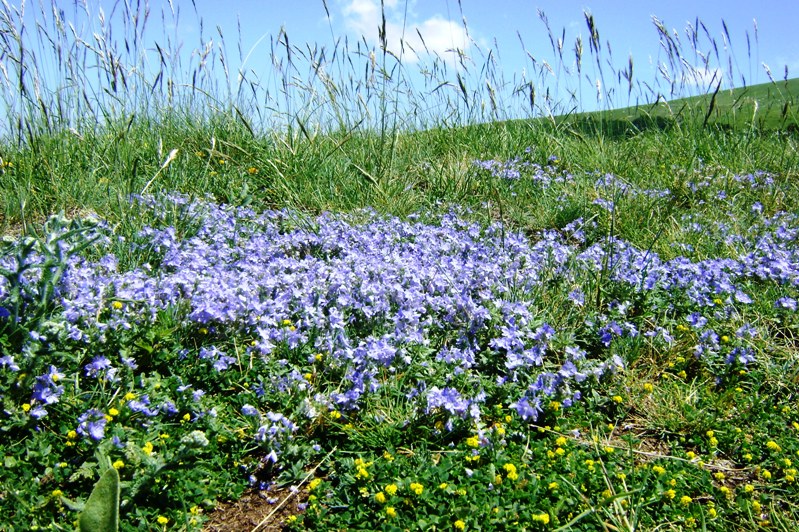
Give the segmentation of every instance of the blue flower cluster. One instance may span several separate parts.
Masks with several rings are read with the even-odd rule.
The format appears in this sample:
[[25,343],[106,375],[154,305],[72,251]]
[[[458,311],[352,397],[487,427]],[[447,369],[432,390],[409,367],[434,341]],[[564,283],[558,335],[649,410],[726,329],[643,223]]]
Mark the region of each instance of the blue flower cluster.
[[[169,220],[167,213],[181,210],[191,223],[190,229],[144,227],[132,245],[150,261],[124,271],[111,253],[95,261],[77,255],[70,257],[57,293],[61,313],[29,340],[31,344],[53,341],[102,344],[113,334],[154,323],[160,311],[171,310],[184,328],[223,331],[216,337],[246,339],[246,356],[290,366],[282,377],[266,376],[260,387],[306,394],[309,412],[358,410],[367,396],[381,389],[385,377],[424,367],[429,377],[409,384],[408,397],[423,396],[418,415],[442,414],[449,420],[479,420],[487,386],[507,387],[506,396],[523,419],[537,420],[545,401],[557,400],[566,407],[581,398],[584,382],[624,368],[625,361],[614,346],[623,339],[639,337],[671,345],[676,331],[652,321],[633,318],[630,300],[613,300],[597,308],[588,298],[590,280],[602,271],[605,281],[640,299],[659,301],[660,310],[685,321],[695,333],[695,357],[720,357],[728,364],[753,364],[756,327],[738,322],[732,341],[722,342],[713,325],[728,327],[735,319],[735,307],[753,303],[746,287],[751,283],[771,282],[781,294],[772,304],[780,311],[795,311],[799,272],[797,216],[785,213],[762,218],[737,240],[740,256],[693,261],[685,256],[663,261],[657,254],[613,237],[586,243],[581,218],[559,231],[544,231],[529,237],[496,224],[484,226],[466,221],[458,211],[439,216],[433,224],[382,217],[368,211],[345,216],[325,214],[312,219],[287,211],[264,212],[174,197],[140,199],[143,208],[152,210],[153,219]],[[42,418],[63,393],[58,367],[52,366],[34,382],[30,415]],[[106,356],[97,356],[81,368],[85,378],[114,382],[121,371],[136,371],[137,361],[121,355],[119,368]],[[238,362],[221,343],[184,350],[183,358],[196,357],[216,373],[228,371]],[[296,425],[282,414],[271,412],[257,434],[261,442],[295,432]],[[178,411],[170,400],[154,406],[146,394],[126,403],[130,410],[146,418]],[[77,420],[77,432],[96,440],[103,437],[105,423],[102,414],[89,410]],[[300,367],[323,360],[320,375],[336,386],[321,387],[307,378]],[[558,322],[548,307],[554,300],[580,322]],[[13,356],[0,357],[0,371],[19,371]],[[9,296],[10,280],[0,278],[0,307]],[[250,418],[260,417],[258,408],[245,403],[240,412]],[[585,330],[562,329],[570,323]],[[14,258],[0,258],[7,268]]]

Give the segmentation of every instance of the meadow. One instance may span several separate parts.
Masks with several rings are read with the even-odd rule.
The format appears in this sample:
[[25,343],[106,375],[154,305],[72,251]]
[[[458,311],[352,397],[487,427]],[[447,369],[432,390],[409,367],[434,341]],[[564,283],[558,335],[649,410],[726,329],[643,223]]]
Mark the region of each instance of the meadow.
[[[799,160],[796,113],[797,81],[789,78],[730,88],[714,77],[702,87],[703,73],[719,70],[726,80],[741,79],[702,24],[680,36],[654,24],[653,33],[668,54],[658,78],[639,82],[630,59],[615,67],[589,13],[585,18],[592,37],[569,56],[551,29],[553,62],[530,58],[529,79],[504,79],[493,52],[478,50],[456,66],[436,56],[425,69],[382,47],[338,39],[332,49],[295,46],[284,32],[272,39],[271,73],[234,72],[224,34],[181,61],[172,35],[151,36],[140,4],[122,3],[107,17],[42,8],[32,26],[17,7],[2,3],[3,98],[9,119],[0,148],[0,446],[0,529],[89,530],[87,507],[123,530],[221,530],[222,524],[255,530],[796,530],[799,526],[799,314]],[[603,95],[583,95],[580,80],[589,72],[606,81]],[[89,497],[100,478],[120,480],[104,499]],[[248,497],[259,500],[258,513],[228,504]],[[587,113],[584,99],[598,96],[604,109]],[[568,97],[554,100],[553,82],[567,87]],[[90,39],[74,31],[88,20]]]

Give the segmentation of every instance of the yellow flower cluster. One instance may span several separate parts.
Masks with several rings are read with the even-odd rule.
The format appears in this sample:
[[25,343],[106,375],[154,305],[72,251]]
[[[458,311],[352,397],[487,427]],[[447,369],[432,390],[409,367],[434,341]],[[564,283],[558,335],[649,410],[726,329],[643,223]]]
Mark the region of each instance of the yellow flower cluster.
[[534,514],[531,519],[535,522],[541,523],[541,524],[545,525],[549,524],[550,520],[550,517],[548,513],[543,513],[539,514]]
[[392,496],[396,494],[398,489],[397,485],[395,484],[388,484],[390,485],[386,485],[384,489],[386,493],[387,493]]
[[766,446],[770,451],[775,452],[780,452],[781,448],[775,441],[771,440],[767,442]]
[[507,478],[512,481],[518,480],[518,474],[517,469],[515,465],[511,463],[506,463],[503,467],[507,474]]
[[417,495],[421,495],[423,491],[423,485],[414,482],[409,485],[409,489]]
[[375,462],[365,462],[362,457],[355,460],[355,468],[357,471],[355,474],[356,478],[365,479],[369,478],[369,472],[365,469],[370,466]]

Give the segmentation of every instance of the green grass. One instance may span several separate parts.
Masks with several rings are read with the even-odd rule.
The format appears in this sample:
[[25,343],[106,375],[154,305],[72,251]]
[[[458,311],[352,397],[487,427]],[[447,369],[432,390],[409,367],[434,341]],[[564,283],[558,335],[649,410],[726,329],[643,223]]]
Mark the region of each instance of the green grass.
[[579,113],[568,117],[567,123],[582,133],[600,130],[607,135],[620,136],[631,136],[648,129],[672,129],[678,127],[703,130],[708,129],[743,130],[749,128],[765,131],[796,131],[798,126],[796,105],[799,92],[799,79],[787,79],[738,88],[714,90],[708,94],[670,100],[661,99],[652,104],[590,113]]
[[[795,248],[799,197],[799,138],[795,107],[799,80],[783,80],[681,99],[642,90],[636,97],[651,104],[581,114],[581,102],[531,101],[525,120],[500,115],[531,87],[509,87],[473,63],[449,80],[441,63],[425,86],[411,86],[410,66],[383,52],[363,75],[369,54],[337,44],[336,76],[323,79],[312,66],[319,53],[290,47],[284,34],[273,43],[280,111],[267,118],[265,108],[212,85],[214,61],[164,70],[158,82],[141,74],[145,43],[112,53],[139,75],[107,86],[93,99],[79,85],[48,87],[36,61],[55,43],[74,44],[66,32],[44,21],[23,44],[14,8],[4,7],[0,24],[16,30],[3,52],[30,65],[21,85],[3,86],[6,107],[15,118],[0,146],[0,258],[43,256],[42,280],[27,292],[7,292],[0,304],[19,313],[19,322],[0,316],[0,357],[13,357],[23,370],[0,366],[0,447],[5,467],[0,476],[0,528],[69,529],[109,458],[122,476],[122,529],[198,529],[217,502],[236,498],[254,481],[298,487],[307,510],[283,524],[296,529],[553,529],[606,530],[798,528],[799,424],[796,312],[774,304],[782,298],[799,299],[790,253]],[[440,349],[456,346],[455,318],[436,315],[425,341],[405,345],[408,360],[374,368],[378,390],[364,395],[358,409],[340,410],[316,398],[347,390],[348,366],[307,344],[275,340],[274,355],[257,354],[257,321],[195,321],[188,300],[151,314],[140,301],[107,292],[95,314],[101,324],[131,317],[131,328],[90,327],[91,343],[69,339],[57,287],[66,268],[115,253],[120,271],[156,277],[173,275],[142,229],[174,228],[178,244],[198,240],[218,251],[263,229],[245,210],[229,225],[209,221],[218,203],[272,213],[268,239],[284,242],[278,260],[336,262],[338,252],[313,241],[333,216],[373,232],[357,237],[365,242],[402,221],[412,224],[384,239],[391,261],[422,240],[416,220],[439,228],[454,208],[464,230],[475,221],[488,248],[501,256],[520,233],[536,245],[554,231],[578,254],[597,247],[605,253],[595,268],[572,256],[563,275],[551,263],[539,285],[515,278],[490,302],[475,365],[461,371],[435,357]],[[592,365],[620,356],[625,370],[577,386],[584,397],[566,409],[566,395],[548,399],[534,422],[511,406],[535,379],[537,367],[521,370],[506,387],[502,348],[492,346],[513,312],[502,301],[523,304],[532,317],[516,320],[530,335],[545,322],[555,328],[544,367],[557,372],[568,348],[579,345]],[[748,303],[723,285],[702,305],[691,298],[690,287],[644,290],[618,278],[616,238],[643,252],[645,268],[654,259],[752,264],[752,254],[777,241],[771,268],[788,270],[784,283],[767,276],[741,276]],[[425,413],[421,384],[456,388],[469,398],[484,392],[480,421],[448,415],[444,408]],[[280,462],[261,461],[273,447],[255,438],[259,423],[240,409],[246,404],[290,417],[300,428],[279,442]],[[56,364],[65,392],[41,423],[31,418],[31,393]],[[110,417],[108,433],[126,437],[125,448],[76,434],[76,417],[91,407]],[[155,402],[180,397],[179,415],[147,422],[128,402],[145,394]],[[352,310],[346,331],[358,341],[379,337],[394,325]],[[98,58],[79,52],[50,58],[64,79],[78,79]],[[98,356],[116,357],[121,381],[90,380],[84,367]],[[319,334],[302,313],[288,308],[275,330]],[[225,372],[215,371],[198,354],[214,346],[236,359]],[[640,334],[615,333],[606,345],[599,335],[605,324],[629,322]],[[694,356],[707,328],[719,335],[712,355]],[[488,159],[520,175],[511,179],[475,164]],[[7,287],[24,285],[8,262],[0,262]],[[245,76],[243,84],[254,95],[275,88]],[[755,362],[724,362],[737,349],[749,349]],[[565,84],[576,75],[562,58],[554,66]],[[197,202],[197,212],[168,199],[175,192]],[[95,220],[104,220],[100,238],[80,248],[96,230]],[[207,391],[192,403],[185,384]],[[139,369],[118,365],[117,356],[134,358]],[[179,91],[186,79],[201,79],[195,90]],[[157,207],[130,198],[145,191]],[[707,327],[693,326],[694,312],[708,319]],[[607,64],[592,47],[585,59]],[[586,296],[582,305],[572,302],[577,288]],[[571,232],[581,220],[582,240]],[[35,80],[49,90],[33,93]]]

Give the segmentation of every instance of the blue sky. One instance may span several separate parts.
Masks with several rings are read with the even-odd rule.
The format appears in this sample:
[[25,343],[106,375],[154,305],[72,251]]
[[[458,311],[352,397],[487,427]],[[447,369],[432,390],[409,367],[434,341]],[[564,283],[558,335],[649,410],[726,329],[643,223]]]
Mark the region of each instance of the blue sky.
[[[469,0],[384,0],[389,47],[398,52],[401,37],[416,50],[422,51],[417,32],[421,33],[427,48],[443,57],[453,57],[452,49],[461,49],[480,66],[490,48],[498,52],[499,63],[507,79],[527,75],[544,61],[553,66],[557,63],[546,28],[539,15],[539,10],[545,13],[556,39],[563,36],[564,66],[574,68],[574,46],[577,38],[581,36],[586,57],[589,49],[589,34],[584,13],[591,13],[596,23],[604,59],[610,49],[616,69],[626,66],[632,54],[636,80],[650,82],[658,76],[658,67],[666,61],[652,17],[656,16],[670,33],[679,35],[684,45],[689,46],[685,28],[696,26],[700,33],[700,51],[713,55],[712,45],[697,20],[703,23],[710,37],[716,40],[722,64],[717,64],[713,57],[710,70],[699,72],[693,84],[710,86],[722,75],[725,86],[769,82],[764,63],[776,79],[782,79],[787,66],[790,78],[799,75],[799,47],[795,38],[799,9],[799,2],[771,0],[750,1],[732,0],[646,2],[642,1],[554,1],[514,0],[485,1]],[[346,35],[351,39],[363,35],[369,44],[377,44],[381,13],[380,0],[327,0],[327,11],[321,0],[298,0],[293,2],[244,0],[221,2],[217,0],[196,0],[196,9],[206,25],[205,34],[217,24],[228,38],[240,33],[247,68],[259,69],[268,56],[270,39],[283,27],[294,45],[309,42],[330,46],[334,38]],[[184,0],[173,0],[183,10],[179,34],[189,46],[198,46],[198,30],[191,3]],[[427,58],[423,52],[415,55],[406,48],[402,59],[408,64],[424,63]],[[584,59],[584,78],[598,77],[590,62]],[[703,70],[700,57],[694,55],[690,60],[695,68]],[[721,21],[726,21],[729,43]],[[734,73],[728,74],[731,60]]]
[[[631,53],[638,64],[645,65],[658,57],[659,39],[651,18],[657,16],[668,29],[677,31],[682,37],[687,24],[694,24],[697,18],[704,23],[713,38],[722,46],[724,41],[722,19],[726,22],[735,55],[742,69],[748,72],[750,59],[747,52],[746,33],[750,36],[752,72],[759,81],[767,81],[761,63],[765,63],[781,78],[786,64],[795,77],[799,72],[799,42],[795,39],[799,17],[799,2],[780,0],[743,1],[739,0],[675,0],[658,2],[606,0],[601,2],[512,0],[463,0],[460,4],[455,0],[385,0],[389,42],[400,37],[404,20],[407,39],[415,42],[414,29],[419,28],[429,47],[440,51],[466,45],[467,51],[474,51],[474,44],[465,39],[462,19],[466,20],[469,35],[481,48],[498,47],[506,69],[523,62],[524,54],[519,39],[520,34],[527,50],[535,56],[547,57],[552,55],[546,30],[538,15],[539,9],[545,13],[554,32],[559,36],[566,29],[565,46],[571,49],[578,34],[586,42],[588,31],[583,12],[589,12],[594,16],[603,46],[609,41],[615,58],[624,60]],[[240,22],[243,46],[258,55],[257,40],[266,35],[275,35],[283,26],[294,43],[311,42],[330,44],[333,35],[364,35],[373,43],[377,42],[377,28],[380,23],[380,0],[327,0],[329,22],[321,0],[298,0],[294,2],[279,0],[237,0],[226,2],[215,0],[196,0],[197,11],[209,27],[219,25],[227,35],[235,35]],[[191,17],[184,17],[181,34],[189,38],[197,29]],[[193,10],[191,3],[185,0],[173,0],[188,15]],[[755,46],[755,20],[757,29],[757,46]]]
[[[799,16],[799,1],[773,0],[674,0],[665,2],[627,1],[445,0],[384,0],[388,48],[401,57],[410,83],[420,82],[435,64],[447,66],[448,94],[459,96],[455,76],[463,72],[470,89],[485,87],[487,78],[499,92],[509,93],[527,82],[536,89],[538,113],[558,113],[652,102],[658,94],[668,98],[707,92],[721,80],[724,88],[769,81],[766,65],[774,80],[799,76],[799,49],[795,26]],[[279,105],[283,69],[273,67],[270,52],[282,30],[300,51],[315,43],[329,52],[346,37],[351,48],[359,41],[371,48],[378,47],[378,29],[382,21],[380,0],[231,0],[125,0],[129,6],[148,5],[150,11],[145,38],[150,82],[157,72],[159,61],[155,43],[172,50],[180,42],[182,66],[191,71],[204,49],[216,51],[210,56],[216,80],[231,84],[235,95],[237,73],[244,72],[248,81],[258,77],[258,85],[271,96],[258,98],[257,110]],[[119,0],[54,0],[74,23],[85,42],[95,42],[101,8],[117,42],[124,33]],[[652,17],[662,21],[662,28],[683,47],[683,66],[670,64]],[[25,17],[29,39],[39,12],[51,17],[48,0],[28,0]],[[589,52],[591,41],[585,14],[590,12],[598,31],[602,72]],[[525,115],[526,96],[518,90],[512,98],[500,98],[503,111],[519,104],[520,112],[508,111],[501,118]],[[635,89],[628,93],[626,82],[620,76],[633,56]],[[580,39],[583,49],[581,77],[576,76],[575,46]],[[540,102],[547,91],[555,103],[567,101],[560,109],[544,108]],[[352,68],[351,72],[362,72],[369,61],[367,53]],[[692,27],[699,33],[696,51],[688,38]],[[48,77],[48,59],[40,55],[37,60]],[[562,38],[562,60],[552,48]],[[428,77],[428,91],[442,79]],[[491,57],[496,72],[484,73]],[[219,60],[223,42],[226,60],[223,66]],[[57,79],[51,84],[57,89],[66,83]],[[551,35],[539,13],[546,14]],[[337,65],[330,63],[327,72],[334,74]],[[430,102],[430,114],[436,113],[436,103]],[[46,1],[47,8],[40,12],[39,2]],[[85,1],[91,15],[82,13]],[[457,65],[458,56],[468,68]],[[185,87],[190,78],[177,81]],[[176,24],[172,11],[180,13]],[[286,114],[284,108],[272,110]]]

